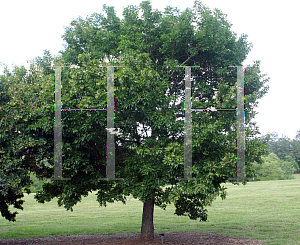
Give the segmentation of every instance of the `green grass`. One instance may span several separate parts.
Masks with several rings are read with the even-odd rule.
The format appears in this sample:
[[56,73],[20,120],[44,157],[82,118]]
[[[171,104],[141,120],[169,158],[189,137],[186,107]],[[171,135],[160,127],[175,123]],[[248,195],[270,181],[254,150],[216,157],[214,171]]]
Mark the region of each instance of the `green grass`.
[[[249,182],[246,186],[235,186],[231,184],[225,184],[228,188],[228,195],[226,199],[217,198],[209,209],[207,222],[192,221],[187,217],[174,215],[174,206],[169,206],[166,211],[156,208],[154,216],[155,232],[177,232],[192,231],[207,233],[214,233],[234,237],[242,237],[252,239],[266,240],[265,244],[279,245],[284,244],[300,244],[300,175],[298,174],[295,179],[286,180]],[[33,198],[33,194],[25,195],[24,211],[19,211],[16,222],[9,222],[1,217],[0,222],[0,238],[26,238],[42,236],[52,236],[78,234],[104,234],[134,232],[140,232],[142,209],[142,203],[132,198],[124,205],[120,203],[109,204],[106,208],[99,206],[93,193],[76,205],[73,212],[67,211],[62,207],[58,207],[56,200],[43,204],[37,203]]]

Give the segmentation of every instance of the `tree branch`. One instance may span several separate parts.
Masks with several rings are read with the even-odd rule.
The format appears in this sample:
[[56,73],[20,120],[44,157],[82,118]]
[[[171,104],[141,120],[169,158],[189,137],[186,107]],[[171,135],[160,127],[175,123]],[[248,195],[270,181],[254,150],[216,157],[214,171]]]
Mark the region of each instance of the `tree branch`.
[[[90,142],[87,143],[91,146],[97,151],[98,155],[96,154],[92,151],[91,152],[95,157],[101,161],[103,161],[103,158],[102,158],[100,153],[97,147],[95,147],[95,145]],[[97,166],[100,172],[103,176],[106,176],[106,173],[103,173],[103,169],[101,165],[99,164],[97,164]],[[96,143],[93,141],[92,139],[93,143]]]
[[138,143],[140,142],[137,141],[127,140],[120,138],[119,137],[115,135],[115,137],[116,139],[121,141],[122,143],[126,142],[139,144]]
[[126,157],[126,156],[121,147],[119,147],[119,146],[116,142],[115,144],[116,148],[119,153],[121,154],[122,162],[123,164],[121,165],[125,166],[124,161],[125,163]]

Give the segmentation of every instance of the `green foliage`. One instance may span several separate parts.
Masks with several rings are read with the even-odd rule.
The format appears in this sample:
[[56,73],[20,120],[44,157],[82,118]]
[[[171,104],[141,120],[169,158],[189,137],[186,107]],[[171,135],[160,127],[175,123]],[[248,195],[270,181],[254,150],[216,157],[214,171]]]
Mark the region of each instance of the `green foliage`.
[[300,131],[299,130],[294,140],[289,139],[287,136],[278,137],[278,135],[276,132],[272,132],[270,140],[268,144],[268,151],[271,152],[275,153],[282,161],[287,161],[292,162],[295,166],[295,172],[299,172],[300,170],[300,144],[299,135]]
[[32,182],[32,185],[31,183],[29,190],[30,188],[30,193],[35,193],[39,192],[43,190],[43,184],[49,182],[48,180],[40,179],[38,178],[34,172],[31,172],[30,174],[30,178]]
[[[154,199],[157,206],[164,208],[171,202],[176,206],[175,214],[188,216],[192,219],[207,220],[206,207],[218,196],[226,197],[225,189],[220,185],[236,175],[236,115],[231,112],[193,112],[193,161],[192,176],[198,180],[177,180],[183,177],[184,167],[184,116],[185,110],[183,97],[185,92],[184,81],[184,70],[176,65],[201,66],[192,70],[192,86],[193,108],[205,108],[213,106],[217,108],[236,108],[236,68],[228,67],[241,65],[251,48],[244,34],[239,38],[232,32],[224,14],[220,10],[211,11],[196,0],[194,10],[188,9],[181,12],[174,8],[167,7],[164,12],[153,11],[149,1],[143,1],[139,7],[129,6],[123,10],[124,19],[120,20],[115,14],[113,7],[103,6],[106,16],[96,13],[85,19],[79,18],[66,28],[64,39],[67,44],[59,59],[45,52],[44,57],[33,60],[29,73],[23,68],[16,68],[13,73],[6,72],[0,79],[8,88],[6,95],[11,95],[10,100],[5,99],[6,109],[1,105],[1,113],[5,113],[6,117],[0,119],[4,129],[1,133],[2,154],[7,158],[1,158],[1,173],[6,176],[5,170],[13,164],[16,169],[21,180],[17,190],[13,189],[13,183],[3,180],[4,189],[0,189],[4,200],[8,198],[5,187],[14,193],[31,184],[29,173],[34,172],[38,178],[50,178],[53,174],[54,114],[53,110],[54,72],[48,66],[51,62],[71,64],[73,68],[62,68],[62,103],[64,108],[107,108],[107,74],[106,65],[116,65],[114,76],[115,90],[115,127],[120,130],[115,136],[116,153],[115,158],[116,167],[115,174],[121,181],[97,180],[106,177],[106,156],[107,120],[105,111],[62,112],[63,140],[63,177],[72,178],[68,181],[51,181],[43,185],[43,189],[37,192],[35,197],[37,201],[43,203],[57,197],[59,205],[71,211],[73,206],[92,191],[97,191],[97,200],[101,206],[114,201],[126,202],[126,196],[130,194],[142,201]],[[253,161],[261,162],[261,156],[266,153],[267,139],[257,137],[259,132],[255,124],[251,121],[254,117],[258,99],[262,98],[268,89],[266,85],[268,78],[260,74],[259,61],[245,68],[245,86],[246,178],[254,177]],[[137,15],[140,9],[143,15]],[[9,207],[4,207],[6,213]]]
[[[283,161],[279,158],[273,153],[271,153],[267,156],[263,157],[263,161],[262,164],[254,163],[254,167],[256,174],[256,180],[280,180],[289,179],[293,178],[292,175],[295,171],[295,164],[292,162],[287,161]],[[290,160],[292,160],[291,157]]]
[[298,130],[296,134],[295,140],[300,141],[300,130]]
[[[28,71],[23,67],[15,67],[12,72],[5,70],[4,75],[0,75],[0,87],[4,88],[1,94],[3,98],[0,105],[0,112],[1,116],[0,121],[1,128],[0,135],[0,186],[1,212],[4,217],[11,221],[15,221],[16,212],[11,214],[8,210],[8,206],[13,205],[17,208],[22,209],[23,200],[18,200],[23,197],[23,190],[30,194],[29,186],[33,183],[30,179],[30,170],[40,175],[45,173],[47,169],[43,169],[40,162],[46,155],[50,156],[52,147],[44,144],[51,143],[51,137],[53,140],[53,124],[48,132],[44,130],[50,122],[43,117],[43,113],[52,111],[53,88],[52,87],[53,71],[49,72],[45,67],[50,58],[49,52],[45,51],[43,58],[38,57],[34,62],[33,60]],[[41,125],[40,129],[35,125]],[[45,120],[43,124],[40,123]]]

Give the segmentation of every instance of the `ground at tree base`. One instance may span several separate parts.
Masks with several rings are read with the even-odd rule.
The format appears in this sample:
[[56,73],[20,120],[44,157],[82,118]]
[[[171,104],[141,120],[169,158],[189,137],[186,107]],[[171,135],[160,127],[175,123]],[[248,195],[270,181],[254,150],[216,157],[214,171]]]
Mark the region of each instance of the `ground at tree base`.
[[[140,240],[140,233],[121,233],[119,234],[97,235],[72,235],[68,236],[48,237],[33,238],[23,239],[0,239],[0,244],[7,245],[13,244],[14,245],[72,245],[99,245],[97,244],[106,245],[111,244],[118,245],[142,245],[163,244],[158,232],[157,234],[156,232],[153,240]],[[164,232],[164,244],[171,244],[175,245],[188,244],[197,245],[195,244],[226,245],[236,244],[243,245],[257,245],[261,244],[262,240],[252,240],[241,238],[236,238],[224,236],[216,234],[207,234],[196,232]]]

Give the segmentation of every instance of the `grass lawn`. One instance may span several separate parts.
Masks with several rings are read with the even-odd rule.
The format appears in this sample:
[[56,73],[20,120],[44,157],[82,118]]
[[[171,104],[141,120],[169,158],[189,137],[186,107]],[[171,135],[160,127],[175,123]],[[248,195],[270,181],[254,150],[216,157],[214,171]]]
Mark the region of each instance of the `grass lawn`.
[[[206,233],[214,233],[234,237],[267,240],[264,244],[280,245],[285,244],[300,244],[300,173],[291,180],[286,180],[251,182],[246,185],[235,186],[231,184],[225,184],[228,188],[228,195],[226,199],[217,198],[211,207],[208,207],[208,222],[202,222],[191,220],[187,217],[174,215],[174,206],[170,205],[165,211],[155,207],[154,220],[155,232],[175,232],[194,231]],[[73,212],[67,211],[62,207],[58,207],[56,200],[43,204],[37,203],[33,198],[34,194],[25,195],[24,211],[18,210],[17,222],[9,222],[2,217],[0,219],[0,238],[26,238],[42,236],[51,236],[81,234],[101,234],[135,232],[140,232],[142,212],[142,203],[132,198],[124,205],[120,203],[109,204],[106,208],[99,206],[93,193],[76,205]]]

